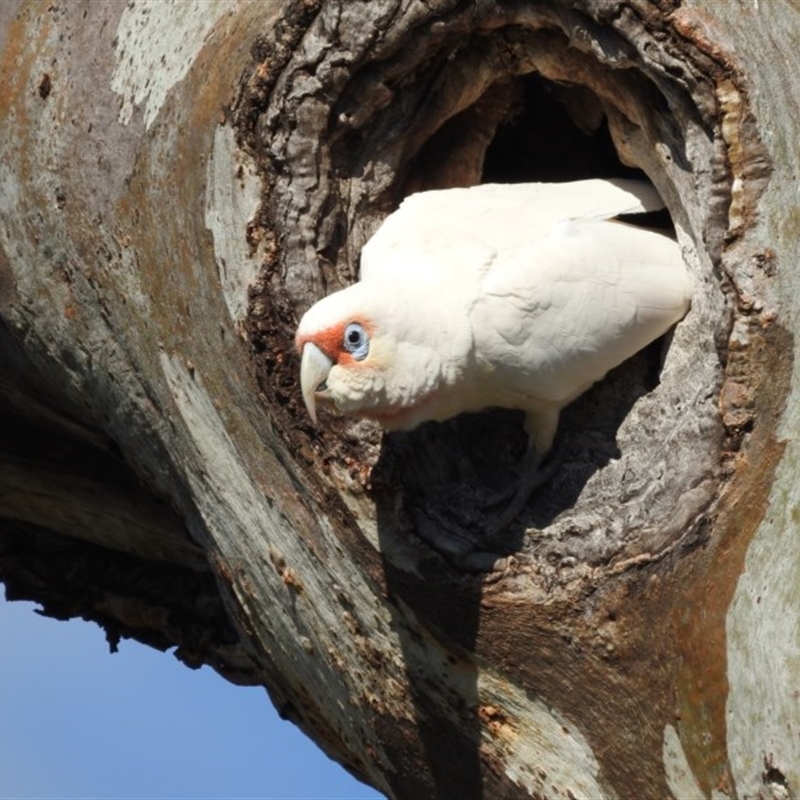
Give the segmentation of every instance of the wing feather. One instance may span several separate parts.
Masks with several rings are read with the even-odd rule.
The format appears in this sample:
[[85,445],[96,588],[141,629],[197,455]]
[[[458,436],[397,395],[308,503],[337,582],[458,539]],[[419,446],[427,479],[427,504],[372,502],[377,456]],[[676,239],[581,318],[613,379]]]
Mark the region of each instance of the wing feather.
[[549,234],[558,223],[571,219],[595,220],[659,209],[663,204],[654,188],[648,183],[632,180],[611,180],[591,179],[567,183],[485,184],[472,187],[420,192],[405,199],[397,210],[389,216],[363,249],[361,257],[361,280],[413,280],[430,278],[432,270],[449,279],[468,280],[470,275],[481,276],[500,255],[530,246]]
[[687,312],[692,287],[677,244],[664,235],[615,222],[571,221],[558,224],[551,234],[535,244],[498,261],[482,282],[480,295],[471,312],[476,358],[483,369],[492,371],[492,380],[505,390],[534,399],[567,403],[605,375],[608,371],[665,332]]

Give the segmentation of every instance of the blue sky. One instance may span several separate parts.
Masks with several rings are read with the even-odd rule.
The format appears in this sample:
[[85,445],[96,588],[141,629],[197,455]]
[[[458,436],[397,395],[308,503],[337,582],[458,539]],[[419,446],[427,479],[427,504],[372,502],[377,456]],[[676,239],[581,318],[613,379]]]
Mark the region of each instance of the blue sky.
[[352,778],[290,723],[280,720],[263,689],[233,686],[208,668],[191,671],[172,656],[124,639],[117,654],[110,655],[103,633],[97,626],[80,621],[59,622],[34,614],[35,603],[4,601],[0,590],[0,798],[233,798],[378,800],[383,796]]

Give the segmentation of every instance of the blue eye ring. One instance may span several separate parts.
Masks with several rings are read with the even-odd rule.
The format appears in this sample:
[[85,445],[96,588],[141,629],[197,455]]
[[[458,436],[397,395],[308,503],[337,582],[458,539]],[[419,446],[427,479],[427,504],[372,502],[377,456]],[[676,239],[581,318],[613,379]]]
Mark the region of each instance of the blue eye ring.
[[348,325],[345,330],[343,340],[343,348],[357,360],[363,360],[367,357],[369,350],[369,338],[367,333],[359,323],[353,322]]

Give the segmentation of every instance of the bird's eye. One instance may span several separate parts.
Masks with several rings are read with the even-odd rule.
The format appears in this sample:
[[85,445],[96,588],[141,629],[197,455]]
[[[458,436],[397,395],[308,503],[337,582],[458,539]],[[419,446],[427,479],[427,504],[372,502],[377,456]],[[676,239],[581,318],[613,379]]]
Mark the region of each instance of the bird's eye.
[[369,349],[369,339],[367,333],[359,323],[350,323],[345,330],[343,346],[345,350],[351,354],[357,360],[363,360],[367,356]]

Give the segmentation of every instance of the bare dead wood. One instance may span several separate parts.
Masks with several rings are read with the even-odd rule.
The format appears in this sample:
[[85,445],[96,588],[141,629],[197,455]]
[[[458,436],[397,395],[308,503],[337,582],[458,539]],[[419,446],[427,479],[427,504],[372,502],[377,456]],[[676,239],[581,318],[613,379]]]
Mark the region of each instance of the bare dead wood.
[[[220,3],[183,15],[171,4],[109,2],[102,4],[15,2],[0,6],[0,50],[7,79],[0,93],[0,401],[13,430],[0,441],[0,574],[12,595],[36,598],[57,617],[80,614],[161,648],[177,642],[187,663],[209,662],[233,680],[264,684],[280,709],[358,776],[394,797],[779,796],[800,784],[798,743],[782,732],[795,721],[792,615],[796,616],[794,447],[795,199],[797,100],[759,55],[768,51],[794,76],[792,34],[800,20],[785,2],[678,3],[650,0],[420,2],[327,0]],[[523,439],[515,414],[489,413],[388,437],[366,424],[331,418],[317,431],[303,413],[291,340],[298,315],[322,294],[356,279],[358,250],[383,217],[411,190],[494,180],[566,178],[644,172],[663,195],[697,285],[692,311],[672,337],[622,367],[568,410],[557,441],[562,469],[505,537],[486,538],[487,499],[512,478]]]

